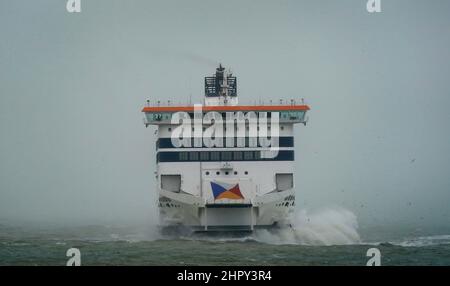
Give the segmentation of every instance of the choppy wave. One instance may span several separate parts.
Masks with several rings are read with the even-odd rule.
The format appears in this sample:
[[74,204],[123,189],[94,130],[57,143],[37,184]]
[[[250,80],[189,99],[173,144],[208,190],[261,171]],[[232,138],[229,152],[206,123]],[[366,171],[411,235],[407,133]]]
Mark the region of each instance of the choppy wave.
[[325,208],[311,211],[307,210],[302,210],[296,213],[292,220],[292,227],[268,230],[258,229],[251,234],[243,234],[237,235],[233,233],[209,234],[184,234],[167,236],[159,233],[157,226],[150,225],[137,227],[94,226],[70,227],[59,229],[38,229],[38,230],[8,227],[0,225],[0,244],[19,247],[28,242],[47,240],[58,245],[63,245],[72,241],[80,241],[97,243],[117,242],[136,243],[163,240],[171,241],[176,240],[203,241],[214,243],[225,243],[229,242],[246,243],[262,243],[272,245],[326,246],[337,245],[360,245],[410,247],[425,247],[441,245],[450,245],[450,235],[423,232],[416,235],[388,239],[390,229],[383,230],[386,240],[371,240],[361,239],[358,229],[358,223],[356,215],[351,211],[338,207],[333,208]]
[[292,221],[292,228],[286,228],[273,232],[265,230],[259,230],[255,232],[255,237],[257,241],[274,244],[291,244],[314,245],[344,245],[359,244],[361,241],[358,231],[358,225],[356,216],[351,211],[340,208],[329,208],[311,212],[303,210],[296,214]]
[[442,235],[422,236],[392,240],[370,242],[362,240],[358,231],[359,228],[356,215],[352,212],[342,208],[336,207],[311,211],[303,210],[297,213],[292,220],[292,227],[269,230],[261,229],[256,231],[252,234],[238,237],[224,234],[221,236],[183,236],[178,238],[188,240],[203,240],[213,242],[257,242],[276,245],[295,245],[318,246],[347,245],[399,246],[404,247],[421,247],[450,244],[450,235]]
[[431,236],[424,236],[407,239],[400,241],[396,241],[390,242],[390,244],[398,246],[407,247],[425,247],[429,246],[446,245],[450,245],[450,235],[435,235]]
[[303,210],[297,213],[291,220],[293,226],[269,230],[263,229],[256,229],[253,234],[245,236],[237,236],[228,235],[208,237],[209,236],[184,236],[179,238],[190,240],[202,240],[220,242],[256,242],[279,245],[324,245],[328,246],[333,245],[347,245],[360,244],[361,240],[358,231],[358,225],[356,216],[351,211],[341,208],[328,208],[315,211],[311,211]]

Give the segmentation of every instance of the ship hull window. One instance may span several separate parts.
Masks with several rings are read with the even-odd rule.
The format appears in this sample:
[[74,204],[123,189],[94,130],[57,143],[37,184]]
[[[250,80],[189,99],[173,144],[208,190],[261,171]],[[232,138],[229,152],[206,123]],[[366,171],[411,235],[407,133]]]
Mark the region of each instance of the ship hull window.
[[233,151],[235,152],[227,151],[210,151],[190,152],[186,151],[176,152],[158,152],[157,157],[157,162],[211,162],[244,161],[294,161],[294,151],[288,150],[280,150],[277,155],[273,158],[264,156],[261,156],[261,151]]
[[161,189],[172,192],[179,193],[181,189],[181,175],[161,175]]
[[292,173],[289,173],[285,174],[276,174],[276,183],[277,191],[285,191],[293,188],[293,175]]

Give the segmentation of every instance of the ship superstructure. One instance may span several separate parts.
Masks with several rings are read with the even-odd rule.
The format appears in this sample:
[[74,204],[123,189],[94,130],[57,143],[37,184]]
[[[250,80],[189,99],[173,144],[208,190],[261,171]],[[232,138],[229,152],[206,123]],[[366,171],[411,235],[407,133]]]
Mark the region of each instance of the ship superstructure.
[[204,102],[200,105],[177,106],[169,103],[148,104],[143,109],[146,126],[153,125],[157,126],[157,138],[156,142],[157,158],[156,166],[157,190],[159,197],[160,225],[164,227],[188,227],[198,231],[231,230],[252,230],[258,227],[279,226],[289,224],[289,218],[295,207],[294,176],[294,124],[306,122],[305,114],[310,108],[301,101],[292,100],[266,104],[239,105],[237,93],[237,78],[220,65],[213,76],[205,77],[205,93]]

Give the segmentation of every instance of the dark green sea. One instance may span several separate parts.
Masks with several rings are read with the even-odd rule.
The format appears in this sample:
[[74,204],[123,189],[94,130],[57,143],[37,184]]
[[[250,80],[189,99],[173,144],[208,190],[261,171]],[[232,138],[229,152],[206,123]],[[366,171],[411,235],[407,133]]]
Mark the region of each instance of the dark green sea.
[[[365,265],[369,257],[366,256],[367,249],[375,247],[381,251],[381,265],[450,265],[450,235],[443,233],[418,230],[403,230],[382,227],[360,230],[358,241],[349,241],[331,237],[313,238],[304,234],[258,232],[254,234],[228,235],[224,234],[208,235],[193,235],[169,237],[161,236],[153,227],[124,227],[102,226],[52,227],[20,227],[2,225],[0,229],[0,265],[65,265],[67,260],[66,253],[69,248],[78,248],[81,253],[81,265],[90,265],[237,265]],[[334,231],[326,232],[336,236]]]

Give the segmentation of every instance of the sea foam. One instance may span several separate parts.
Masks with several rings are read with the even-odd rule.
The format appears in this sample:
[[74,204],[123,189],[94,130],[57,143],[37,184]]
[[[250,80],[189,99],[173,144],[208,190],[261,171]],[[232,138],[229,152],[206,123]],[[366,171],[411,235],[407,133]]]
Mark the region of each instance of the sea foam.
[[287,227],[275,230],[256,230],[254,234],[255,240],[265,243],[274,244],[292,244],[315,245],[348,245],[361,243],[356,215],[350,211],[342,208],[326,208],[314,211],[302,210],[295,214],[292,219],[292,227]]

